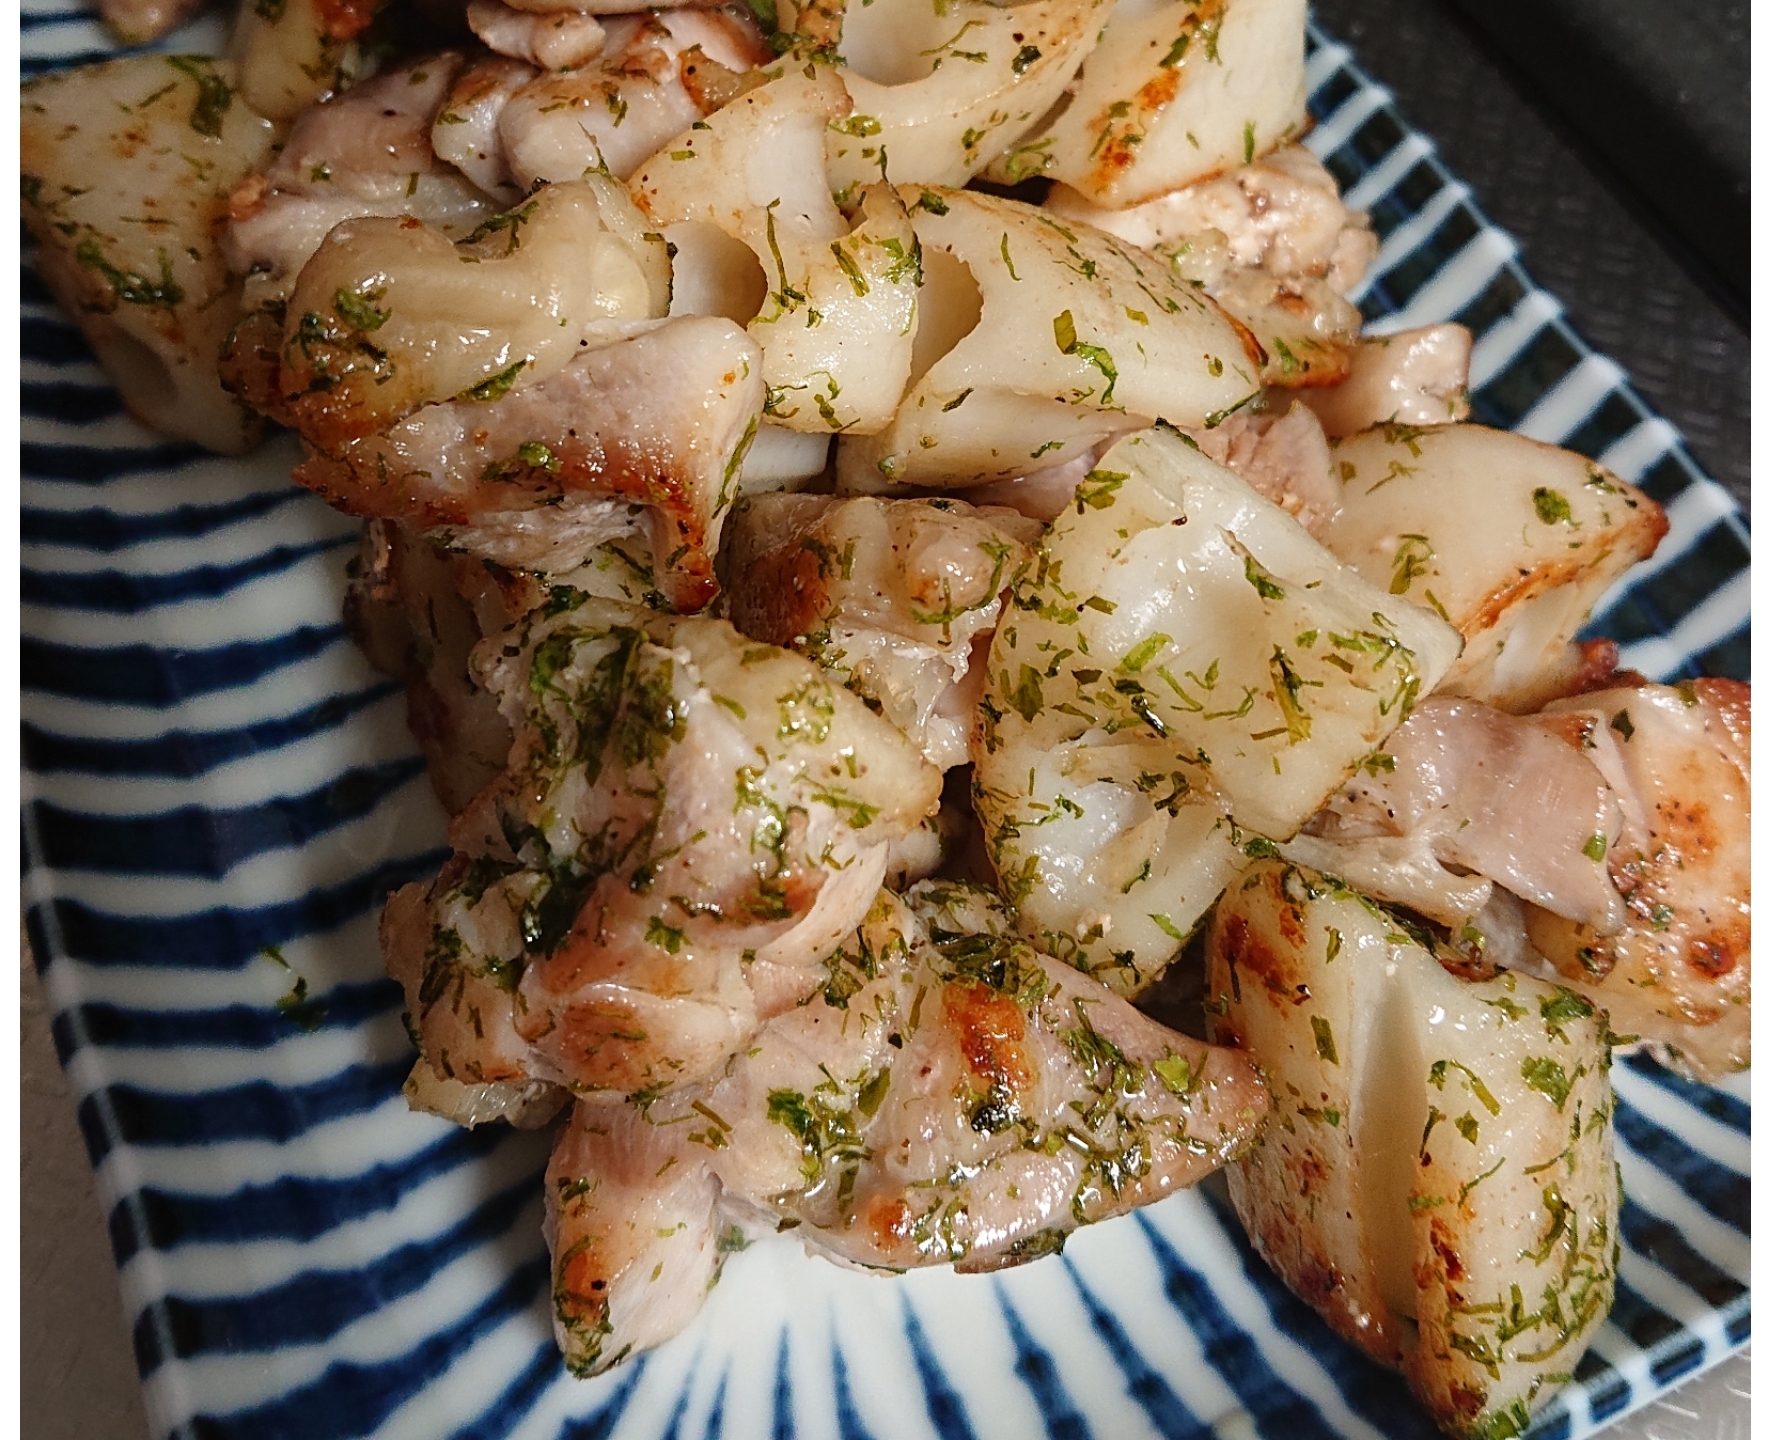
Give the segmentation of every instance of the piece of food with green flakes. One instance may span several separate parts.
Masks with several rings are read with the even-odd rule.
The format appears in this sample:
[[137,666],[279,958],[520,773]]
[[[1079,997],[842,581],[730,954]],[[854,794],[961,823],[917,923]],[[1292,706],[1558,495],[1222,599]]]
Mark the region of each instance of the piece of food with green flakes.
[[449,815],[454,816],[505,768],[513,737],[495,698],[477,683],[468,664],[473,647],[488,636],[504,631],[550,601],[558,585],[623,604],[659,609],[666,604],[654,571],[646,510],[640,510],[627,528],[602,543],[587,564],[553,577],[508,569],[434,544],[408,525],[376,518],[366,522],[357,555],[348,565],[345,624],[372,665],[406,683],[408,726],[423,749],[434,790]]
[[572,1097],[565,1087],[541,1080],[519,1080],[472,1082],[440,1076],[423,1056],[415,1062],[402,1088],[411,1110],[433,1114],[469,1129],[499,1121],[521,1130],[537,1130],[550,1124]]
[[928,760],[944,769],[965,763],[984,672],[987,645],[1012,580],[1027,560],[1043,526],[1004,507],[979,507],[951,499],[893,500],[776,494],[743,500],[730,522],[721,575],[728,618],[749,637],[794,648],[822,664],[923,748]]
[[1116,7],[1081,71],[1074,90],[1038,128],[1014,144],[985,172],[990,180],[1014,184],[1039,174],[1063,182],[1101,206],[1124,208],[1248,163],[1305,129],[1304,0],[1162,0],[1156,4]]
[[1262,375],[1266,385],[1305,390],[1334,386],[1348,375],[1363,316],[1344,296],[1358,285],[1379,247],[1366,213],[1346,209],[1336,180],[1319,159],[1299,144],[1288,144],[1256,160],[1128,209],[1105,209],[1059,184],[1047,196],[1045,209],[1068,224],[1087,223],[1167,259],[1180,277],[1198,284],[1255,335],[1268,357]]
[[[514,570],[536,571],[561,581],[588,564],[604,565],[641,533],[653,555],[636,579],[647,578],[646,602],[688,613],[704,608],[716,593],[714,562],[726,513],[736,496],[764,393],[757,346],[731,321],[703,316],[638,324],[630,337],[589,348],[548,379],[497,394],[495,386],[422,408],[381,433],[343,442],[332,455],[311,444],[292,477],[346,513],[399,521],[444,547]],[[239,329],[225,370],[230,384],[271,413],[279,413],[279,329],[254,317]]]
[[674,138],[631,178],[630,191],[651,222],[670,233],[680,226],[712,227],[753,251],[765,281],[760,307],[748,320],[748,333],[762,349],[767,419],[800,432],[872,434],[889,422],[909,376],[921,278],[919,245],[902,199],[885,182],[866,187],[852,197],[860,213],[849,219],[835,204],[824,162],[828,127],[848,116],[852,104],[835,69],[811,66],[781,71]]
[[1556,703],[1543,712],[1538,722],[1564,733],[1610,778],[1625,812],[1625,824],[1602,859],[1625,904],[1627,925],[1614,931],[1532,905],[1524,908],[1528,940],[1567,982],[1610,1010],[1617,1030],[1631,1033],[1687,1073],[1708,1081],[1751,1064],[1751,687],[1742,681],[1706,677],[1674,686],[1652,685],[1593,692]]
[[147,55],[78,68],[28,81],[21,94],[22,209],[38,250],[38,272],[80,328],[132,413],[146,425],[230,455],[251,449],[260,435],[260,420],[225,391],[217,379],[218,352],[239,315],[240,283],[230,275],[219,246],[231,188],[268,161],[278,129],[237,99],[234,67],[202,57]]
[[1138,991],[1174,957],[1198,919],[1249,856],[1291,836],[1408,714],[1416,695],[1433,687],[1459,652],[1459,637],[1431,612],[1382,592],[1339,563],[1282,510],[1164,426],[1129,437],[1102,456],[1022,577],[995,637],[974,751],[976,799],[995,869],[1028,932],[1125,993]]
[[1633,565],[1651,554],[1669,526],[1663,511],[1653,499],[1580,454],[1472,423],[1424,427],[1388,423],[1333,442],[1332,463],[1345,488],[1342,508],[1321,536],[1328,549],[1379,587],[1437,611],[1460,631],[1467,645],[1439,688],[1518,713],[1529,712],[1573,687],[1592,659],[1573,639],[1606,589]]
[[1228,1170],[1229,1189],[1243,1226],[1271,1267],[1341,1335],[1405,1374],[1415,1394],[1446,1432],[1479,1440],[1523,1434],[1535,1408],[1569,1378],[1612,1304],[1619,1249],[1619,1180],[1614,1160],[1608,1017],[1575,992],[1508,971],[1482,981],[1458,979],[1386,912],[1320,872],[1268,860],[1255,866],[1221,900],[1207,937],[1210,1038],[1242,1048],[1267,1070],[1278,1104],[1259,1143]]
[[515,208],[491,218],[459,241],[410,217],[362,216],[335,224],[302,268],[282,314],[276,401],[266,408],[327,454],[389,428],[424,406],[458,400],[485,403],[549,380],[594,345],[625,337],[635,322],[666,317],[669,285],[665,244],[639,235],[644,225],[621,187],[596,173],[588,181],[544,186]]
[[[649,10],[638,16],[610,23],[603,48],[591,62],[569,70],[546,69],[497,103],[497,118],[490,126],[509,181],[526,192],[540,180],[572,180],[593,169],[624,180],[682,132],[753,85],[752,71],[775,57],[747,6],[695,4]],[[578,0],[590,12],[607,0]],[[614,12],[638,7],[616,0]]]
[[581,1093],[660,1091],[714,1074],[751,1039],[778,989],[800,985],[868,911],[885,870],[889,841],[910,834],[937,805],[942,780],[910,742],[806,658],[743,638],[723,621],[675,618],[581,596],[565,587],[526,622],[477,646],[475,665],[516,736],[506,770],[452,822],[455,854],[435,881],[410,885],[390,899],[381,931],[386,965],[402,984],[424,1056],[440,1076],[475,1083],[543,1078]]
[[1099,442],[1164,417],[1193,426],[1237,408],[1257,394],[1262,356],[1248,334],[1163,260],[1087,226],[1070,227],[1028,204],[970,191],[904,185],[901,189],[923,256],[924,280],[912,353],[912,381],[887,427],[878,434],[840,437],[837,461],[840,490],[873,494],[896,482],[961,489],[1064,463]]
[[1381,748],[1282,849],[1286,858],[1337,874],[1373,898],[1407,907],[1458,934],[1471,924],[1491,939],[1471,940],[1492,962],[1510,964],[1500,928],[1515,911],[1493,905],[1495,885],[1525,902],[1613,936],[1625,922],[1624,902],[1602,861],[1624,827],[1621,799],[1595,760],[1596,746],[1583,747],[1535,717],[1515,717],[1467,699],[1437,696],[1421,703]]
[[522,196],[482,169],[476,173],[495,184],[485,192],[458,167],[443,161],[432,139],[438,116],[457,104],[473,109],[456,88],[471,82],[459,53],[446,52],[408,60],[297,115],[271,163],[239,184],[231,194],[225,249],[231,268],[244,277],[244,309],[255,312],[286,301],[303,267],[333,228],[344,221],[374,216],[415,219],[453,239],[464,238]]
[[1469,375],[1473,336],[1466,326],[1453,322],[1362,338],[1351,352],[1349,374],[1336,386],[1304,391],[1302,397],[1317,414],[1328,437],[1350,436],[1387,422],[1424,427],[1467,421],[1471,410]]
[[228,51],[240,68],[243,97],[257,112],[280,121],[292,119],[312,104],[361,80],[376,67],[358,40],[388,0],[268,0],[239,7]]
[[465,21],[479,40],[498,56],[551,73],[582,67],[602,53],[607,39],[603,26],[590,14],[576,9],[534,11],[506,4],[503,0],[469,0]]
[[1049,112],[1095,42],[1109,8],[1100,0],[1040,0],[1009,6],[966,0],[853,0],[849,3],[812,0],[796,16],[797,39],[835,45],[857,113],[833,125],[828,141],[829,170],[835,187],[865,183],[883,176],[892,181],[960,186]]
[[859,930],[828,958],[811,991],[789,997],[719,1077],[663,1096],[581,1102],[559,1137],[549,1173],[556,1330],[570,1368],[589,1374],[665,1337],[664,1317],[684,1325],[720,1272],[720,1234],[735,1221],[753,1230],[791,1230],[815,1255],[888,1272],[947,1263],[962,1271],[991,1271],[1056,1253],[1079,1226],[1124,1213],[1198,1181],[1247,1147],[1270,1108],[1267,1088],[1249,1058],[1172,1032],[1016,936],[1002,901],[979,887],[924,882],[902,898],[882,891]]

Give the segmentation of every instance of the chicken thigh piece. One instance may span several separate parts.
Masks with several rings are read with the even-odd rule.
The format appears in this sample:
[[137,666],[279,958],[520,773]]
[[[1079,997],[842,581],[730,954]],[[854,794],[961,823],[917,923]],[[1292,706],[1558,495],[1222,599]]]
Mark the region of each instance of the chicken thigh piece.
[[1271,153],[1125,209],[1105,208],[1061,184],[1048,197],[1045,208],[1069,223],[1086,223],[1166,258],[1178,275],[1199,285],[1253,333],[1268,357],[1262,376],[1268,385],[1308,391],[1341,383],[1351,372],[1362,317],[1344,295],[1361,281],[1379,246],[1365,213],[1346,209],[1336,180],[1313,154],[1298,144],[1285,144]]
[[552,1306],[555,1335],[569,1371],[584,1378],[675,1336],[694,1318],[721,1271],[716,1204],[721,1190],[705,1159],[685,1144],[684,1127],[661,1129],[627,1106],[581,1104],[559,1133],[544,1179],[545,1225],[552,1256]]
[[1468,385],[1473,336],[1463,324],[1447,323],[1361,339],[1352,352],[1348,375],[1336,386],[1301,391],[1301,398],[1317,414],[1328,436],[1342,438],[1385,423],[1421,427],[1466,421],[1471,409]]
[[1367,766],[1356,773],[1283,853],[1294,860],[1339,874],[1368,895],[1409,906],[1458,931],[1487,905],[1494,882],[1527,901],[1607,934],[1621,930],[1624,906],[1602,860],[1624,823],[1616,792],[1585,754],[1529,717],[1515,717],[1472,700],[1438,696],[1422,702]]
[[946,499],[892,501],[778,494],[755,497],[736,511],[725,555],[727,612],[739,630],[756,638],[794,648],[830,669],[919,744],[931,762],[945,769],[966,762],[969,731],[984,678],[984,644],[1000,618],[1004,594],[1031,554],[1042,527],[1012,511]]
[[[347,514],[401,521],[444,547],[510,568],[562,578],[624,541],[641,523],[651,541],[654,587],[668,607],[689,613],[705,606],[715,593],[714,560],[723,519],[738,491],[738,476],[765,398],[754,345],[733,322],[703,316],[638,326],[638,334],[589,349],[546,380],[500,393],[470,394],[423,406],[384,431],[341,443],[333,454],[313,444],[293,477]],[[254,403],[275,409],[276,348],[262,348],[247,356],[245,337],[237,341],[236,384]]]
[[[1240,1057],[1169,1031],[1092,981],[1019,940],[1001,901],[978,887],[923,882],[901,899],[882,891],[860,929],[829,957],[812,993],[783,1007],[716,1079],[654,1098],[581,1102],[557,1146],[550,1179],[563,1198],[551,1232],[559,1337],[573,1369],[595,1370],[664,1337],[665,1319],[685,1324],[718,1272],[717,1232],[727,1218],[794,1231],[814,1254],[889,1272],[938,1263],[985,1272],[1057,1252],[1077,1226],[1125,1212],[1198,1180],[1249,1146],[1270,1106],[1258,1069]],[[720,1183],[720,1200],[711,1208],[707,1175]]]
[[372,665],[406,685],[408,726],[424,751],[434,792],[452,817],[505,768],[513,737],[496,699],[476,681],[468,661],[478,642],[508,628],[551,601],[559,585],[622,604],[660,609],[668,604],[655,576],[646,509],[633,508],[630,527],[603,543],[589,563],[555,577],[501,567],[433,543],[411,526],[380,518],[366,522],[359,550],[349,568],[345,608],[346,625]]
[[435,119],[465,63],[462,53],[447,51],[412,61],[301,112],[274,161],[233,188],[223,249],[233,270],[245,276],[245,308],[252,309],[288,297],[302,268],[334,226],[348,219],[370,216],[417,217],[454,238],[467,233],[499,211],[501,204],[435,155],[431,135]]
[[938,802],[940,779],[906,739],[799,655],[746,641],[722,621],[676,619],[563,591],[519,626],[478,646],[475,663],[517,737],[505,772],[455,819],[452,837],[457,853],[433,883],[410,886],[391,901],[382,933],[389,971],[407,988],[408,1008],[426,1057],[439,1076],[476,1080],[545,1079],[586,1094],[656,1092],[714,1074],[750,1039],[783,971],[817,966],[871,905],[886,864],[888,841],[913,831]]
[[1603,861],[1626,906],[1626,925],[1613,932],[1532,906],[1525,915],[1529,940],[1554,966],[1563,980],[1609,1010],[1614,1029],[1658,1047],[1662,1057],[1704,1080],[1749,1067],[1751,1055],[1751,895],[1750,686],[1733,680],[1701,679],[1673,686],[1655,685],[1601,691],[1556,702],[1541,715],[1541,723],[1562,729],[1611,780],[1626,813],[1625,824]]
[[1750,688],[1741,682],[1706,678],[1682,684],[1610,688],[1557,701],[1538,714],[1516,717],[1469,700],[1438,696],[1423,702],[1365,767],[1281,851],[1285,858],[1337,874],[1370,898],[1411,908],[1448,929],[1453,945],[1481,971],[1501,966],[1560,981],[1609,1011],[1617,1043],[1645,1041],[1682,1069],[1709,1079],[1750,1064]]

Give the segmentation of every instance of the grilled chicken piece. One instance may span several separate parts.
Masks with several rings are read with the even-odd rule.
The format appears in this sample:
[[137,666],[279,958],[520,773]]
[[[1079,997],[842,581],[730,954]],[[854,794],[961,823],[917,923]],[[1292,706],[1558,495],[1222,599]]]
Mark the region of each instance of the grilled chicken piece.
[[231,193],[224,251],[233,270],[246,276],[245,305],[252,310],[288,297],[304,265],[337,223],[369,216],[416,217],[453,239],[468,233],[500,211],[501,203],[437,158],[430,139],[434,120],[464,63],[460,53],[444,52],[410,62],[301,112],[277,158],[265,170],[242,181]]
[[1675,687],[1646,685],[1593,692],[1556,702],[1535,716],[1513,717],[1464,699],[1425,700],[1373,759],[1284,850],[1287,858],[1335,873],[1370,897],[1409,907],[1449,929],[1453,943],[1478,965],[1508,967],[1559,979],[1609,1011],[1620,1040],[1647,1042],[1678,1067],[1711,1080],[1750,1063],[1749,686],[1734,681],[1702,680]]
[[509,180],[525,192],[538,181],[578,180],[587,170],[603,170],[622,181],[669,141],[717,107],[709,86],[718,82],[698,71],[717,71],[734,78],[773,58],[770,50],[741,6],[722,9],[686,7],[613,17],[602,22],[604,45],[595,60],[576,69],[541,74],[507,98],[497,120]]
[[507,208],[523,197],[509,173],[497,124],[508,100],[538,75],[535,65],[497,53],[471,61],[458,74],[432,122],[431,141],[436,157],[458,169],[471,183]]
[[589,563],[552,578],[509,569],[437,546],[411,527],[389,520],[369,520],[348,577],[345,612],[348,629],[373,665],[407,685],[408,726],[424,750],[433,787],[448,814],[454,816],[506,766],[513,735],[494,697],[476,681],[469,664],[473,648],[487,637],[500,633],[551,601],[559,586],[622,604],[658,608],[666,604],[654,574],[648,527],[644,517],[604,544]]
[[1608,935],[1621,931],[1627,914],[1604,859],[1624,826],[1619,796],[1588,756],[1531,718],[1516,718],[1473,701],[1435,696],[1419,704],[1410,718],[1283,851],[1293,859],[1336,873],[1372,897],[1407,905],[1457,931],[1483,909],[1493,881],[1525,900]]
[[979,638],[990,635],[1000,616],[1003,594],[1028,558],[1041,526],[1011,511],[976,508],[961,501],[834,499],[800,495],[762,495],[743,503],[731,521],[724,561],[724,592],[730,620],[746,635],[799,650],[835,673],[921,746],[930,762],[944,769],[967,762],[968,737],[984,671],[974,660]]
[[[665,604],[687,612],[702,608],[715,595],[714,560],[722,521],[738,490],[738,474],[764,398],[755,345],[729,320],[689,317],[644,328],[631,338],[590,350],[549,379],[490,399],[464,398],[426,406],[383,433],[348,442],[333,456],[312,447],[294,478],[346,513],[400,520],[445,546],[511,568],[561,576],[599,558],[644,520],[651,536],[656,583]],[[254,403],[278,413],[276,330],[256,340],[244,327],[236,342],[230,383]]]
[[1214,428],[1191,427],[1187,432],[1203,453],[1241,476],[1252,488],[1296,519],[1309,534],[1318,537],[1342,503],[1342,488],[1334,475],[1327,441],[1313,410],[1293,400],[1285,414],[1256,414],[1244,410],[1228,417]]
[[640,239],[641,223],[620,187],[599,175],[584,182],[548,186],[457,242],[412,220],[368,216],[335,225],[306,264],[285,307],[272,410],[317,447],[332,454],[409,416],[422,405],[457,400],[485,403],[551,378],[587,350],[629,331],[634,322],[665,317],[668,259],[662,242]]
[[1301,398],[1317,414],[1328,436],[1343,437],[1386,423],[1421,427],[1465,421],[1470,413],[1468,383],[1472,336],[1465,326],[1449,323],[1360,340],[1351,353],[1349,374],[1335,387],[1302,390]]
[[448,814],[455,815],[504,768],[513,738],[494,698],[472,680],[468,667],[470,651],[485,635],[505,628],[495,577],[479,562],[435,548],[411,528],[378,519],[367,524],[348,577],[345,611],[347,626],[371,663],[407,686],[407,726],[424,751],[433,787]]
[[1750,1064],[1751,996],[1750,687],[1740,681],[1705,679],[1681,684],[1607,690],[1556,702],[1538,718],[1565,733],[1611,781],[1627,818],[1604,863],[1626,906],[1626,926],[1611,932],[1535,907],[1525,911],[1528,939],[1556,966],[1562,980],[1609,1009],[1613,1028],[1657,1047],[1681,1068],[1708,1080]]
[[584,1378],[672,1337],[692,1321],[720,1273],[721,1249],[715,1208],[721,1190],[704,1157],[684,1145],[681,1130],[655,1127],[626,1106],[579,1104],[559,1134],[544,1177],[545,1227],[552,1254],[552,1304],[555,1334],[569,1371]]
[[572,9],[538,13],[524,11],[497,0],[470,0],[466,16],[470,28],[494,53],[523,61],[542,69],[554,71],[572,68],[589,62],[601,52],[605,43],[605,31],[596,19]]
[[435,882],[407,887],[389,905],[383,935],[388,968],[403,984],[424,1052],[439,1075],[476,1082],[524,1077],[567,1083],[583,1093],[655,1091],[715,1074],[758,1028],[760,978],[817,964],[869,908],[886,864],[888,840],[910,833],[936,805],[941,780],[902,736],[799,655],[746,641],[721,621],[677,620],[592,599],[573,607],[571,591],[477,651],[477,668],[518,738],[505,773],[453,822],[455,855]]
[[[965,1271],[992,1270],[1058,1249],[1075,1226],[1121,1213],[1195,1182],[1246,1147],[1268,1109],[1268,1095],[1254,1066],[1161,1027],[1081,974],[1022,942],[1002,901],[981,888],[925,882],[909,891],[905,904],[915,922],[862,927],[857,940],[829,962],[831,974],[818,1000],[776,1022],[732,1093],[755,1139],[716,1161],[729,1189],[801,1220],[809,1247],[855,1263],[893,1268],[948,1262]],[[841,1113],[855,1123],[866,1156],[827,1142],[823,1129]],[[783,1089],[805,1096],[812,1126],[804,1126]],[[827,1072],[841,1077],[837,1096],[820,1084]],[[729,1101],[723,1083],[711,1095],[716,1107]]]
[[[654,1100],[581,1103],[558,1145],[550,1179],[564,1197],[553,1236],[559,1337],[575,1369],[598,1369],[662,1336],[657,1326],[623,1322],[624,1296],[644,1289],[640,1243],[654,1228],[623,1229],[632,1210],[648,1218],[685,1198],[683,1251],[707,1258],[681,1267],[676,1294],[653,1281],[645,1314],[685,1321],[714,1275],[710,1241],[722,1215],[792,1226],[812,1251],[849,1263],[894,1270],[935,1263],[988,1271],[1056,1252],[1077,1226],[1124,1212],[1198,1180],[1248,1145],[1269,1107],[1257,1069],[1239,1057],[1166,1030],[1089,980],[1014,937],[1009,914],[989,891],[926,882],[900,900],[884,891],[859,931],[829,958],[813,992],[785,1005],[719,1079]],[[609,1303],[574,1306],[577,1324],[560,1323],[562,1290]],[[702,1176],[718,1178],[723,1196],[711,1216]],[[600,1268],[581,1257],[609,1245],[616,1259]]]

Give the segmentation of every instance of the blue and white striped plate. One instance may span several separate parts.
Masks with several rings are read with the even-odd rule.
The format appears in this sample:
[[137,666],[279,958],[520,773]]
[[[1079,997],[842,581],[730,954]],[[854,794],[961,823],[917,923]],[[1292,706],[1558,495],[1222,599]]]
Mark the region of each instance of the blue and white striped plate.
[[[652,1355],[588,1383],[564,1375],[549,1334],[540,1187],[546,1137],[460,1129],[407,1111],[398,1089],[411,1060],[395,985],[382,978],[373,931],[380,896],[439,863],[443,830],[394,685],[369,670],[342,629],[339,602],[355,527],[289,484],[287,440],[242,463],[150,436],[127,418],[75,332],[28,271],[23,279],[22,656],[27,918],[109,1221],[155,1433],[188,1440],[493,1437],[943,1437],[1429,1437],[1403,1385],[1331,1336],[1257,1261],[1211,1186],[1079,1234],[1064,1254],[997,1277],[866,1278],[808,1258],[788,1239],[739,1254],[694,1327]],[[1360,301],[1376,330],[1456,317],[1473,328],[1476,417],[1593,454],[1665,503],[1673,526],[1658,554],[1614,593],[1595,629],[1623,641],[1623,661],[1650,674],[1748,673],[1748,534],[1732,503],[1515,263],[1514,250],[1340,46],[1314,34],[1309,65],[1316,150],[1375,222],[1383,250]],[[1535,1435],[1578,1437],[1749,1339],[1749,1108],[1744,1084],[1704,1089],[1633,1060],[1617,1067],[1625,1238],[1617,1305],[1578,1376],[1538,1422]],[[26,0],[24,67],[37,71],[109,48],[73,0]],[[279,1008],[300,976],[308,1001]]]

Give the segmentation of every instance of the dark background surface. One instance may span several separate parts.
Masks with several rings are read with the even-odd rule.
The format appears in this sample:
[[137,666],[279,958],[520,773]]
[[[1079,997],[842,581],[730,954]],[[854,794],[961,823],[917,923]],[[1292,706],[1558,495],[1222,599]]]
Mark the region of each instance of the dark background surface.
[[[1455,175],[1469,184],[1480,207],[1520,243],[1522,260],[1534,280],[1560,300],[1583,338],[1622,365],[1641,397],[1682,431],[1695,458],[1750,511],[1750,339],[1742,293],[1748,292],[1749,226],[1734,270],[1735,196],[1749,193],[1747,6],[1740,0],[1689,0],[1657,10],[1645,0],[1614,0],[1610,23],[1598,23],[1591,0],[1535,0],[1541,16],[1509,32],[1493,17],[1478,25],[1468,17],[1487,8],[1474,0],[1312,0],[1312,14],[1327,33],[1351,46],[1359,65],[1394,93],[1404,120],[1430,137]],[[1688,30],[1670,18],[1676,10],[1695,21]]]

